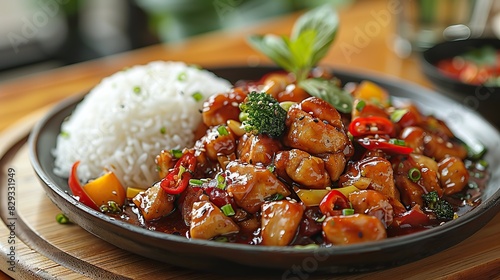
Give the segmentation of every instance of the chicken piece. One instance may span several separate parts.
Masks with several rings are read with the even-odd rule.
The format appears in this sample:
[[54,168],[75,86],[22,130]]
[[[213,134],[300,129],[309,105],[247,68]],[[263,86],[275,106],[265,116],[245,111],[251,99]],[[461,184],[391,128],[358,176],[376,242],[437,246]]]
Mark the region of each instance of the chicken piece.
[[324,160],[326,169],[331,181],[336,181],[339,179],[343,172],[345,168],[347,161],[346,157],[343,152],[340,152],[336,153],[332,153],[317,155]]
[[406,145],[409,147],[413,148],[413,152],[411,153],[419,154],[423,154],[424,150],[424,138],[426,135],[425,131],[422,128],[414,126],[410,126],[403,129],[400,134],[400,139],[404,140]]
[[385,228],[386,228],[392,224],[394,216],[394,212],[393,207],[390,202],[388,197],[377,191],[373,190],[361,190],[363,191],[354,192],[350,193],[348,197],[350,201],[355,212],[377,217],[383,224]]
[[174,208],[175,196],[168,194],[160,187],[160,183],[158,181],[156,184],[144,191],[139,193],[132,199],[133,203],[137,206],[141,213],[144,219],[147,221],[158,219],[171,213]]
[[[436,191],[440,197],[443,193],[443,190],[440,184],[438,174],[438,164],[432,159],[423,155],[412,154],[409,158],[402,160],[397,164],[394,165],[398,167],[394,172],[399,176],[407,178],[409,182],[404,182],[399,179],[395,182],[400,182],[405,186],[397,186],[401,192],[411,192],[404,195],[408,199],[412,198],[417,200],[419,205],[423,206],[418,198],[414,198],[414,195],[420,194],[421,192],[414,189],[418,187],[422,189],[424,194],[425,193]],[[413,206],[414,204],[407,200],[403,200],[403,204]],[[416,174],[412,174],[414,180],[410,180],[410,172],[416,172]]]
[[170,169],[173,168],[174,164],[173,157],[170,151],[163,150],[156,156],[155,161],[157,167],[159,178],[164,178],[168,174]]
[[203,123],[209,127],[225,124],[227,120],[233,119],[237,121],[240,113],[239,104],[245,99],[247,94],[240,88],[234,88],[229,92],[216,94],[211,96],[203,105],[202,114]]
[[216,205],[209,201],[198,201],[193,203],[189,233],[191,238],[196,239],[203,239],[207,240],[219,235],[224,235],[238,232],[239,228],[233,220],[225,215]]
[[381,221],[376,217],[363,214],[353,214],[355,215],[341,216],[328,216],[322,224],[324,238],[329,242],[335,245],[344,245],[364,242],[381,240],[387,238],[387,233]]
[[290,179],[304,187],[316,189],[323,189],[331,184],[329,175],[326,170],[324,161],[320,158],[313,156],[306,152],[297,149],[293,149],[289,151],[282,151],[277,154],[275,164],[277,172],[280,175],[286,174]]
[[253,232],[259,228],[261,224],[259,218],[258,220],[255,216],[237,223],[239,224],[237,225],[239,226],[241,231],[244,232]]
[[412,207],[416,205],[423,207],[423,199],[422,197],[425,193],[424,189],[417,184],[413,182],[409,179],[407,175],[399,174],[395,174],[396,185],[399,190],[401,201],[404,205],[408,207]]
[[459,143],[447,140],[437,135],[428,134],[424,139],[424,144],[425,148],[424,150],[424,154],[429,157],[434,158],[438,161],[451,156],[456,157],[462,159],[466,159],[468,152],[464,145]]
[[342,122],[341,115],[334,107],[324,100],[316,97],[312,97],[304,100],[300,103],[300,109],[323,121],[327,122],[330,125],[340,130],[344,130],[344,126]]
[[227,165],[226,173],[227,185],[226,189],[229,195],[233,197],[237,205],[246,211],[252,214],[256,213],[267,198],[277,194],[281,195],[285,197],[290,195],[290,192],[286,186],[280,181],[276,177],[273,173],[263,166],[259,166],[233,161]]
[[[204,150],[207,156],[211,160],[216,161],[219,157],[234,154],[236,151],[236,141],[233,133],[228,129],[224,126],[216,126],[206,131],[206,135],[199,141],[196,144],[198,150]],[[219,129],[224,132],[222,134]]]
[[[423,154],[429,157],[439,160],[449,156],[455,156],[463,160],[467,155],[467,149],[461,144],[452,140],[454,137],[450,130],[445,126],[437,126],[444,129],[443,131],[439,130],[435,127],[431,130],[427,130],[421,127],[414,126],[410,126],[403,129],[400,134],[400,138],[405,141],[406,145],[413,148],[413,153],[419,154]],[[428,129],[434,126],[427,125],[422,125]],[[433,122],[431,123],[437,123],[437,121]]]
[[450,195],[459,192],[468,184],[469,178],[469,173],[462,160],[458,158],[454,157],[449,157],[442,160],[438,163],[438,168],[440,176],[440,182],[443,189],[445,195]]
[[281,142],[277,139],[272,138],[263,134],[256,135],[250,134],[245,134],[240,138],[237,149],[237,154],[240,160],[244,162],[252,164],[256,164],[260,163],[266,166],[272,163],[276,153],[282,149]]
[[394,183],[393,170],[391,163],[387,159],[380,157],[367,157],[359,161],[349,164],[347,172],[340,177],[339,182],[343,187],[353,185],[360,189],[372,189],[378,191],[391,198],[399,200],[399,193]]
[[[288,112],[286,122],[287,129],[284,138],[284,144],[288,146],[306,151],[312,154],[330,153],[343,152],[350,142],[344,130],[340,116],[337,119],[334,113],[338,114],[334,108],[324,101],[320,102],[318,98],[312,97],[304,100],[308,106],[308,111],[304,111],[301,107],[302,103],[297,106],[292,106]],[[311,108],[315,104],[319,107],[315,109]],[[313,104],[311,99],[316,100]]]
[[[181,214],[186,225],[190,227],[192,210],[194,202],[198,201],[203,200],[203,189],[199,188],[188,187],[182,194],[181,197],[180,202],[177,204],[181,205]],[[208,200],[209,199],[204,199],[204,200]]]
[[294,201],[280,200],[282,201],[267,202],[262,205],[261,228],[262,245],[275,246],[285,246],[290,244],[296,235],[299,226],[304,212],[304,208],[303,204]]

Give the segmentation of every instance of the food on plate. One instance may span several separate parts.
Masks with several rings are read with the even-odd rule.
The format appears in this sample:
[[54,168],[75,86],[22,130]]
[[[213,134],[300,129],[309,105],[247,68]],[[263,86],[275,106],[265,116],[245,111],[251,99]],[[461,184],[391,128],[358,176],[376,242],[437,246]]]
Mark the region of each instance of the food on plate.
[[436,67],[444,74],[463,83],[478,85],[483,84],[487,86],[500,86],[500,51],[493,47],[488,45],[470,50],[460,55],[455,56],[451,58],[443,59],[436,63]]
[[[147,155],[157,164],[153,168],[159,180],[150,179],[147,190],[127,181],[126,192],[118,191],[113,181],[112,170],[82,185],[78,174],[79,158],[74,161],[69,180],[70,187],[81,202],[114,218],[152,230],[196,239],[269,246],[288,246],[293,245],[332,246],[371,242],[428,229],[457,218],[480,203],[480,194],[488,178],[487,165],[481,158],[485,151],[475,154],[438,118],[425,114],[414,104],[393,99],[385,89],[370,80],[344,84],[328,70],[315,66],[333,40],[337,22],[331,10],[323,7],[308,13],[299,19],[290,38],[269,36],[251,37],[252,44],[272,57],[286,71],[272,72],[257,81],[242,80],[208,97],[193,117],[202,120],[199,137],[194,136],[193,127],[189,131],[194,143],[175,148],[164,147],[160,152]],[[95,191],[100,184],[105,193],[111,192],[116,198]],[[167,118],[171,111],[161,117]],[[304,51],[299,56],[297,49]]]
[[151,181],[160,179],[155,171],[156,163],[151,155],[159,153],[163,148],[178,149],[194,144],[195,138],[193,132],[201,122],[199,115],[204,100],[213,94],[227,90],[231,87],[230,83],[205,70],[179,62],[167,62],[157,61],[144,65],[131,67],[106,78],[88,93],[72,114],[70,118],[63,123],[54,153],[55,159],[55,174],[67,178],[75,161],[79,161],[78,178],[83,182],[96,178],[102,174],[103,170],[112,171],[124,186],[136,187],[144,189],[149,187]]

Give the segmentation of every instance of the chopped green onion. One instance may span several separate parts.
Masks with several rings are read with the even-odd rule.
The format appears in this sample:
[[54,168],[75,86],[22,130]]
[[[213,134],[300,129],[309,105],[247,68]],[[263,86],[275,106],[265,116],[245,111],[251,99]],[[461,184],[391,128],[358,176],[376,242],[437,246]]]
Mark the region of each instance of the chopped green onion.
[[181,72],[177,77],[177,80],[180,81],[185,81],[187,77],[187,74],[185,72]]
[[404,140],[392,138],[392,139],[389,140],[389,143],[400,146],[406,146],[406,142]]
[[284,102],[280,102],[279,105],[286,111],[288,111],[292,105],[296,104],[296,102],[290,101],[282,101]]
[[69,217],[68,219],[63,213],[60,213],[56,215],[56,221],[60,224],[66,224],[70,223]]
[[354,209],[350,208],[345,208],[347,209],[342,209],[342,215],[346,216],[353,215],[354,213]]
[[141,87],[137,86],[134,86],[133,91],[134,93],[139,94],[141,91]]
[[267,166],[267,170],[271,171],[269,172],[274,172],[275,170],[275,165],[273,164],[271,164]]
[[469,140],[469,143],[466,143],[462,141],[465,145],[466,148],[468,152],[468,158],[472,160],[478,160],[482,158],[487,151],[487,148],[482,144],[478,142],[473,140]]
[[283,195],[279,193],[276,193],[264,199],[267,201],[278,201],[283,199],[284,197]]
[[108,201],[107,204],[104,204],[99,207],[100,211],[104,213],[109,213],[118,214],[122,211],[119,205],[114,201]]
[[61,131],[60,134],[61,137],[65,138],[69,138],[70,133],[69,135],[69,133],[65,131]]
[[417,182],[421,177],[421,173],[419,169],[417,168],[411,168],[408,172],[408,178],[414,182]]
[[221,242],[228,242],[229,240],[227,237],[223,236],[219,236],[215,238],[214,237],[214,241]]
[[203,185],[204,181],[200,179],[190,179],[189,182],[190,185],[194,185],[199,186]]
[[183,153],[182,150],[179,150],[173,149],[172,148],[171,153],[174,157],[174,158],[178,159],[182,157]]
[[217,130],[220,136],[225,136],[229,135],[229,133],[225,126],[223,125],[222,125],[218,127]]
[[227,204],[225,205],[220,208],[225,215],[227,216],[231,216],[235,215],[235,212],[231,205],[232,204]]
[[489,164],[486,160],[482,159],[480,159],[476,164],[476,168],[479,170],[483,171],[487,169],[489,165]]
[[217,182],[217,188],[224,190],[226,187],[226,182],[225,177],[220,174],[217,174],[216,178]]
[[156,168],[157,172],[161,171],[161,166],[158,166],[157,164]]
[[316,222],[321,223],[326,219],[326,215],[324,215],[320,217],[315,219]]
[[402,118],[408,111],[407,109],[396,109],[390,116],[390,120],[395,123],[399,122]]
[[160,132],[161,134],[165,134],[166,132],[166,127],[161,127]]
[[200,92],[196,92],[192,94],[192,96],[197,102],[202,100],[203,98],[203,94]]
[[365,101],[361,100],[356,104],[356,107],[355,107],[358,112],[362,111],[363,109],[366,105]]

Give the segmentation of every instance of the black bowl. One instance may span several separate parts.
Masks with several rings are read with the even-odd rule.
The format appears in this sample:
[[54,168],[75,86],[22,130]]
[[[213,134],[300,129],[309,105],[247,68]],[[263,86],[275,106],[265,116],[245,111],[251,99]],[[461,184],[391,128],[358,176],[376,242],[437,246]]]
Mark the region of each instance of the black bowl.
[[437,88],[441,92],[460,103],[465,107],[479,112],[495,125],[500,128],[500,116],[497,112],[497,108],[500,104],[500,87],[468,84],[448,76],[439,71],[436,65],[440,60],[451,58],[465,53],[471,50],[479,48],[488,45],[500,50],[500,40],[492,38],[484,38],[480,39],[472,39],[442,42],[422,52],[421,59],[422,68],[426,76]]
[[[392,267],[420,259],[448,248],[464,240],[478,230],[494,217],[500,208],[500,169],[492,170],[492,178],[482,196],[482,204],[457,219],[435,228],[405,236],[391,238],[377,242],[325,248],[305,248],[243,245],[202,240],[190,240],[183,237],[148,230],[111,218],[76,201],[69,193],[67,182],[53,173],[54,159],[51,151],[55,146],[61,123],[74,109],[80,98],[73,98],[63,102],[37,124],[29,138],[30,158],[32,165],[49,197],[71,220],[89,232],[110,243],[125,250],[150,258],[183,267],[200,270],[241,274],[271,272],[281,273],[282,277],[305,276],[297,274],[362,272]],[[467,141],[481,141],[489,150],[485,158],[493,166],[498,166],[500,162],[500,133],[473,111],[461,108],[457,103],[436,93],[417,86],[397,80],[339,70],[334,73],[345,82],[358,82],[366,79],[371,80],[385,88],[393,95],[396,102],[402,99],[410,99],[426,113],[432,113],[448,122],[457,135]],[[251,68],[243,67],[213,69],[216,74],[233,82],[239,79],[257,79],[274,69],[263,67]]]

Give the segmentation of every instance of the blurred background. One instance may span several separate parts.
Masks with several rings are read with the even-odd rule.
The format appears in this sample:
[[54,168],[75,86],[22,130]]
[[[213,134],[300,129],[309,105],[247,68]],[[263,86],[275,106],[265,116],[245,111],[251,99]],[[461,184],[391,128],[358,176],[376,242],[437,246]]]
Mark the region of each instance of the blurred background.
[[[33,73],[126,51],[162,42],[174,42],[195,35],[216,30],[233,28],[254,23],[260,20],[310,8],[327,3],[343,8],[355,1],[371,1],[366,0],[206,0],[9,0],[0,0],[0,82]],[[392,2],[399,4],[403,9],[398,15],[393,48],[398,55],[405,57],[429,47],[439,41],[488,36],[500,37],[500,0],[387,0],[388,5]]]
[[293,0],[128,0],[0,0],[0,82],[37,72],[118,53],[162,42],[174,42],[195,35],[221,29],[234,28],[264,19],[328,3],[338,6],[347,5],[352,0],[311,0],[307,1]]

